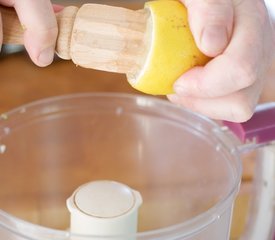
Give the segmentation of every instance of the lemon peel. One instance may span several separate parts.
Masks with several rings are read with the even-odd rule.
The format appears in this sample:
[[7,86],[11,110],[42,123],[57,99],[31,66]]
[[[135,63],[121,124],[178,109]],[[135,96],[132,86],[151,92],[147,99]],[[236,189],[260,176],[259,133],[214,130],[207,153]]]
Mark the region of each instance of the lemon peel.
[[173,93],[173,83],[184,73],[193,67],[205,65],[210,60],[197,47],[190,29],[188,23],[187,11],[184,5],[180,2],[176,0],[157,0],[148,2],[145,5],[145,9],[150,10],[150,18],[148,22],[148,31],[147,35],[148,47],[147,55],[142,67],[135,74],[128,74],[128,81],[134,88],[142,92],[155,95],[165,95]]

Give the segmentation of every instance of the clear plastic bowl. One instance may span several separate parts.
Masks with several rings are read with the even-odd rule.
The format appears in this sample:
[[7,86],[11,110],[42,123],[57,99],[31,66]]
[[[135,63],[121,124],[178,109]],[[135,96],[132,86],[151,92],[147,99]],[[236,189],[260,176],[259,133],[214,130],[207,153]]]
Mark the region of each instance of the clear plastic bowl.
[[[25,239],[42,240],[57,239],[61,240],[70,239],[99,239],[95,236],[75,236],[69,232],[69,213],[66,207],[66,200],[78,186],[90,181],[106,179],[121,182],[140,192],[144,201],[139,212],[139,231],[134,238],[141,239],[222,240],[229,239],[230,226],[232,207],[239,187],[241,174],[241,163],[237,152],[225,133],[214,122],[157,98],[122,94],[78,94],[42,100],[21,107],[1,116],[0,125],[0,209],[0,239]],[[113,236],[100,239],[125,239]]]

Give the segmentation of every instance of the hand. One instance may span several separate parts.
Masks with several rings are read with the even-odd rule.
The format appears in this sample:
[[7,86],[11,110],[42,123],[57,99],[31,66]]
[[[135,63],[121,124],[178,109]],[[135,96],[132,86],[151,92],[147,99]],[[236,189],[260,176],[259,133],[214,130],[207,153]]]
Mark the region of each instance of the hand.
[[242,122],[248,120],[252,115],[263,87],[268,70],[272,61],[275,44],[272,26],[263,0],[202,0],[198,1],[190,0],[182,0],[188,10],[190,27],[199,49],[207,55],[214,58],[204,67],[195,67],[186,73],[176,81],[174,86],[175,94],[168,96],[171,101],[179,104],[214,119]]
[[[18,15],[20,21],[25,30],[24,35],[24,42],[26,49],[32,60],[36,65],[43,67],[49,65],[53,61],[55,45],[58,32],[57,24],[52,4],[51,4],[50,0],[0,0],[0,4],[10,7],[14,7]],[[0,27],[0,47],[2,43],[3,32]]]

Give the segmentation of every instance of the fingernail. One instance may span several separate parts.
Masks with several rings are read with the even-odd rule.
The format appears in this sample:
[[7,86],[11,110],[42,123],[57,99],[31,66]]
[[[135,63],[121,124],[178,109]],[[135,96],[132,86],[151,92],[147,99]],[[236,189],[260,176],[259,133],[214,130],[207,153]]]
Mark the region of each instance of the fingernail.
[[64,8],[64,6],[59,4],[52,4],[53,8],[55,13],[57,13],[63,10]]
[[211,26],[207,26],[203,29],[201,37],[201,47],[206,54],[213,57],[221,53],[225,48],[228,43],[228,37],[226,28],[224,26],[212,25]]
[[183,86],[182,85],[182,84],[177,83],[175,84],[174,85],[174,89],[175,93],[181,96],[188,96],[188,92],[186,88]]
[[178,95],[174,94],[169,94],[171,95],[167,95],[168,100],[174,103],[178,103],[180,99]]
[[45,49],[41,51],[41,52],[38,58],[38,62],[40,66],[46,66],[52,63],[54,56],[54,47],[51,46],[51,47]]
[[190,96],[190,92],[186,85],[186,79],[185,79],[182,77],[180,77],[174,84],[173,86],[175,93],[179,95],[180,96],[187,97],[185,96]]

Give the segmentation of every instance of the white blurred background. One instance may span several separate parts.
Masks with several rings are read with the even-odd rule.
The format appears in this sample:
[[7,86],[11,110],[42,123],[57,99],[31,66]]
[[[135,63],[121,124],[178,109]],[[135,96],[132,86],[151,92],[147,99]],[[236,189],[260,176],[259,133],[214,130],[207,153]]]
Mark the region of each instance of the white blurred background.
[[273,18],[275,18],[275,0],[265,0],[266,5],[270,12]]
[[270,12],[273,16],[274,18],[275,16],[275,0],[265,0],[267,6],[270,11]]

